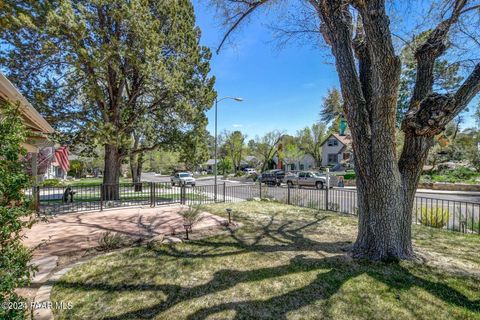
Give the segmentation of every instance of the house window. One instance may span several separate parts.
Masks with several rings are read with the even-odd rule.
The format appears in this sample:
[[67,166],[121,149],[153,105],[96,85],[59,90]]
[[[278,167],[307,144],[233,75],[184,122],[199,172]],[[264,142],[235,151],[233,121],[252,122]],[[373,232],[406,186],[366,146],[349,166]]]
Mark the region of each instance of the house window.
[[295,170],[295,164],[290,164],[290,170]]
[[300,164],[300,170],[304,170],[304,164]]
[[331,153],[333,154],[328,154],[328,163],[337,163],[338,158],[337,154]]
[[338,146],[338,141],[335,139],[332,139],[328,140],[328,146]]
[[348,160],[350,157],[350,153],[343,153],[343,158],[344,160]]

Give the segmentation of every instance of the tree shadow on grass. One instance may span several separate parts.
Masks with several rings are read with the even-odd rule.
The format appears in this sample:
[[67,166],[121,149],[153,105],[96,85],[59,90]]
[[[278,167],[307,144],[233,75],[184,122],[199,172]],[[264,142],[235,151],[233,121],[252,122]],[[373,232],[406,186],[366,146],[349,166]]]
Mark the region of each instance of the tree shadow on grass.
[[[290,259],[288,263],[280,266],[259,268],[244,271],[225,269],[215,272],[211,280],[206,283],[191,287],[169,284],[139,284],[131,285],[127,284],[113,285],[106,283],[87,283],[60,281],[55,285],[61,288],[72,288],[76,290],[99,290],[111,292],[134,291],[161,291],[167,296],[166,300],[152,306],[106,318],[111,320],[130,319],[148,319],[156,316],[181,303],[233,288],[237,285],[277,278],[283,276],[312,271],[320,271],[315,279],[307,285],[270,298],[227,302],[197,310],[187,318],[192,319],[203,319],[224,311],[235,311],[235,319],[258,318],[285,319],[288,313],[321,300],[327,300],[333,295],[349,280],[365,274],[397,291],[405,291],[415,287],[421,288],[446,303],[460,307],[473,312],[480,312],[480,300],[473,301],[460,292],[443,283],[430,281],[415,275],[399,264],[373,263],[362,261],[351,261],[343,251],[350,245],[346,242],[319,242],[305,237],[302,231],[321,222],[324,218],[318,217],[313,221],[298,226],[289,221],[276,224],[272,219],[262,227],[260,232],[247,243],[232,230],[228,241],[214,241],[202,240],[188,243],[196,248],[187,252],[181,251],[174,246],[167,249],[163,247],[157,250],[157,254],[181,258],[201,258],[206,259],[242,253],[255,252],[263,253],[289,251],[318,251],[327,252],[329,256],[322,258],[307,258],[303,255],[299,254]],[[209,249],[216,250],[223,247],[233,248],[232,252],[211,253]],[[261,239],[269,239],[273,244],[263,244]]]
[[[199,259],[222,257],[247,253],[250,252],[271,253],[280,252],[298,252],[303,251],[320,252],[324,252],[332,254],[340,254],[349,250],[352,241],[325,242],[321,242],[313,240],[305,236],[305,230],[316,226],[328,217],[321,215],[316,215],[314,220],[297,226],[294,221],[283,221],[280,223],[275,223],[275,218],[273,215],[266,224],[259,227],[259,232],[252,237],[243,237],[239,233],[244,232],[240,229],[229,229],[229,237],[223,241],[206,239],[193,241],[188,243],[195,247],[195,250],[182,250],[183,247],[169,246],[161,247],[154,249],[159,256],[169,256],[179,258],[201,258]],[[231,249],[229,251],[219,250],[227,248]],[[271,243],[265,243],[264,240],[270,240]]]

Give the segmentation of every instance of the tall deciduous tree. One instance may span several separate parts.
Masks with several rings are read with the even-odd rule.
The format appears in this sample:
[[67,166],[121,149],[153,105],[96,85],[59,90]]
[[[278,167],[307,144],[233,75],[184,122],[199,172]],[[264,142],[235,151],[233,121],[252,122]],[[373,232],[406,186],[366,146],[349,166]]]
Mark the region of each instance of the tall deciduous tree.
[[315,165],[320,168],[322,157],[322,149],[321,145],[326,137],[326,127],[324,123],[318,122],[309,127],[306,127],[298,132],[297,133],[297,138],[300,148],[306,153],[310,154],[315,160]]
[[[282,148],[278,153],[279,158],[283,160],[286,166],[292,165],[296,165],[296,163],[300,161],[305,154],[303,150],[299,148],[298,144],[294,142],[289,142],[284,145],[282,145]],[[294,170],[298,170],[300,168],[295,167]]]
[[224,145],[225,150],[228,157],[233,161],[234,171],[236,174],[240,167],[245,148],[245,142],[246,136],[241,133],[241,132],[237,130],[231,133],[227,133]]
[[[213,90],[214,79],[208,76],[210,51],[199,44],[200,30],[196,27],[193,8],[189,0],[162,1],[158,0],[38,1],[26,0],[11,2],[8,15],[0,14],[9,21],[1,23],[7,27],[1,30],[0,38],[6,46],[0,55],[2,65],[8,69],[10,77],[30,101],[36,105],[55,125],[57,130],[66,133],[76,141],[103,145],[105,150],[104,184],[118,184],[121,163],[124,158],[177,143],[190,136],[193,131],[206,125],[205,111],[211,107],[215,94]],[[134,133],[145,137],[136,148],[132,138]]]
[[[423,165],[436,135],[442,132],[447,124],[462,111],[480,90],[480,64],[476,64],[459,88],[451,94],[434,92],[434,66],[439,57],[445,53],[452,28],[464,17],[478,20],[479,5],[473,1],[461,0],[448,1],[442,20],[434,27],[423,43],[415,49],[416,69],[416,79],[407,114],[400,125],[405,135],[403,149],[398,161],[396,155],[396,140],[395,135],[398,89],[400,83],[401,61],[394,48],[390,23],[383,0],[308,0],[308,4],[312,6],[313,17],[318,19],[320,32],[326,44],[331,48],[340,82],[345,114],[352,135],[359,211],[358,236],[352,250],[354,256],[378,260],[403,259],[413,257],[411,235],[412,211],[415,193]],[[268,0],[232,0],[227,2],[222,1],[226,22],[231,25],[225,36],[226,37],[256,9],[275,2]]]
[[252,152],[259,158],[261,165],[261,172],[265,171],[269,163],[277,153],[278,149],[277,149],[280,142],[284,134],[280,131],[271,131],[260,137],[256,137],[255,142],[251,144]]

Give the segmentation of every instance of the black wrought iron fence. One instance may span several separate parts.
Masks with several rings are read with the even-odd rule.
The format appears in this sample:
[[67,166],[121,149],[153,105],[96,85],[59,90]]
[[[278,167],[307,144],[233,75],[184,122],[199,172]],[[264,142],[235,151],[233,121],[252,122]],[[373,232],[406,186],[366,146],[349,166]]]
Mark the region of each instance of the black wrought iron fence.
[[107,184],[83,186],[40,187],[34,188],[32,196],[37,202],[36,207],[40,214],[58,214],[74,212],[89,211],[132,206],[147,205],[153,206],[157,204],[172,203],[181,203],[181,197],[180,190],[173,189],[170,184],[160,183],[142,183],[134,184],[124,183],[112,185]]
[[[38,211],[43,214],[57,214],[133,206],[154,206],[166,204],[178,204],[193,205],[220,202],[238,202],[259,199],[275,201],[296,206],[305,207],[320,210],[327,210],[355,215],[358,213],[357,194],[355,190],[341,189],[331,189],[299,188],[283,186],[263,186],[259,184],[250,184],[228,185],[224,183],[216,185],[205,185],[193,187],[185,186],[172,186],[168,183],[142,183],[138,184],[128,184],[84,186],[48,187],[38,187],[33,190],[37,204]],[[466,233],[473,233],[480,234],[480,203],[448,200],[416,196],[412,214],[412,223]]]
[[412,217],[414,223],[436,228],[443,228],[464,233],[475,233],[480,234],[480,203],[476,203],[433,198],[417,196],[415,199]]

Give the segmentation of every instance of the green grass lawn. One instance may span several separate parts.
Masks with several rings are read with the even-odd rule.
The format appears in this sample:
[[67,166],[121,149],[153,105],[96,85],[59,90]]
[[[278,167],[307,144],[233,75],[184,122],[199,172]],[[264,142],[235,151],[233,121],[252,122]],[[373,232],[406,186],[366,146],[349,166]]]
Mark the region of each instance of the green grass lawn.
[[[150,192],[134,192],[130,192],[132,193],[120,194],[120,198],[115,201],[150,201]],[[80,194],[75,194],[73,204],[77,204],[85,202],[100,202],[100,192],[93,192],[92,193]],[[162,194],[156,193],[154,198],[158,201],[163,201],[181,199],[182,195],[179,193],[168,193]],[[184,195],[184,199],[191,200],[206,200],[210,198],[202,194],[192,194],[188,193]],[[43,199],[40,203],[41,205],[56,204],[64,204],[63,199]],[[69,205],[70,201],[66,204]]]
[[234,231],[226,229],[219,235],[174,245],[160,245],[152,247],[136,247],[97,258],[70,271],[53,287],[52,296],[54,302],[73,302],[73,308],[69,310],[55,310],[55,319],[289,319],[480,319],[480,236],[453,233],[414,225],[414,244],[420,260],[386,264],[353,260],[346,254],[356,236],[356,217],[311,210],[269,202],[247,202],[235,204],[213,204],[205,207],[211,212],[224,216],[226,207],[234,208],[234,218],[243,225]]
[[[71,180],[65,181],[65,185],[74,186],[97,186],[102,184],[103,182],[103,178],[81,178],[83,179],[75,180]],[[119,183],[132,183],[132,179],[130,178],[126,178],[120,177]]]

